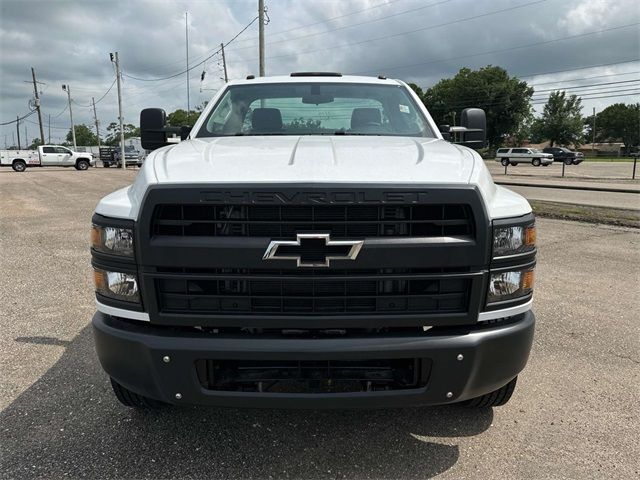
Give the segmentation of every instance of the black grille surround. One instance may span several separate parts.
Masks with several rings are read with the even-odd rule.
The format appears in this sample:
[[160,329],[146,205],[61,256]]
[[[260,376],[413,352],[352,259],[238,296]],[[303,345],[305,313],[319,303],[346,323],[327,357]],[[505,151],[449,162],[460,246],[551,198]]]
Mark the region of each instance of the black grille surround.
[[[201,185],[175,187],[167,185],[148,188],[136,228],[136,248],[143,301],[153,323],[179,326],[277,328],[383,328],[470,324],[476,322],[479,307],[483,304],[489,260],[488,244],[489,222],[479,194],[475,187],[455,185],[392,187],[356,185],[347,188],[312,185],[282,186],[223,186]],[[326,232],[336,239],[364,239],[363,247],[355,260],[332,261],[330,268],[314,269],[295,268],[293,260],[262,260],[269,241],[276,239],[295,239],[295,233]]]

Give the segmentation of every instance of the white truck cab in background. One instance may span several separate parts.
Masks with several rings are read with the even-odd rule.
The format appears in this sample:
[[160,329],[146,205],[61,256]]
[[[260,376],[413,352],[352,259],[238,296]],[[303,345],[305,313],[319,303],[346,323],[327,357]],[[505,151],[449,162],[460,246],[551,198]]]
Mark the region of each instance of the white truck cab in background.
[[25,171],[27,167],[42,167],[51,166],[74,167],[78,170],[86,170],[95,164],[92,153],[76,152],[64,146],[51,145],[38,146],[36,150],[0,150],[0,166],[11,166],[14,171],[21,172]]

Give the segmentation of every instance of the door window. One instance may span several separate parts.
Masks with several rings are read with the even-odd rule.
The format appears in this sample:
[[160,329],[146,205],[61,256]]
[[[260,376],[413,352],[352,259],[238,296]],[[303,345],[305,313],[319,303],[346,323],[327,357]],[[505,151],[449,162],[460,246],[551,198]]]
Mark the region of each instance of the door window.
[[55,148],[53,147],[43,147],[42,151],[43,151],[44,154],[51,154],[56,153]]

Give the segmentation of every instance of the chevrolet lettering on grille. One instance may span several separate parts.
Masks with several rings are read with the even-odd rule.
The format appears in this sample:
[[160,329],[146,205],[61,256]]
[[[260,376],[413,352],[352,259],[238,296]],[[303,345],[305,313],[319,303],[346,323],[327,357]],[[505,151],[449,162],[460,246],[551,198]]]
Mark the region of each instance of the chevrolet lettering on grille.
[[264,255],[262,260],[295,260],[297,267],[330,267],[330,260],[355,260],[365,240],[331,240],[329,233],[298,233],[295,240],[277,240],[271,241]]

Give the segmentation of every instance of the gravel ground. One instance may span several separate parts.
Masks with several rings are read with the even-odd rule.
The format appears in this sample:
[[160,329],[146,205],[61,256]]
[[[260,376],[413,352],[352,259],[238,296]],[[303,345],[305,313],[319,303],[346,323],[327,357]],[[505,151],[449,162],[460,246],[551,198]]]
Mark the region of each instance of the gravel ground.
[[636,412],[640,397],[640,340],[638,318],[640,307],[640,234],[639,230],[539,219],[540,248],[535,306],[538,321],[533,353],[510,403],[500,408],[472,411],[456,407],[365,411],[269,411],[177,407],[153,413],[137,413],[117,404],[94,353],[89,321],[94,309],[88,247],[88,226],[93,208],[101,196],[128,183],[135,173],[101,169],[79,172],[69,169],[33,169],[22,174],[0,169],[3,206],[0,212],[0,433],[0,474],[1,478],[66,477],[137,478],[427,478],[440,474],[444,478],[638,478],[640,474],[640,421]]

